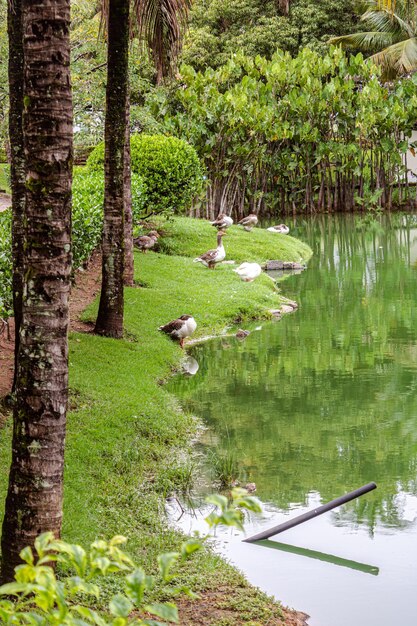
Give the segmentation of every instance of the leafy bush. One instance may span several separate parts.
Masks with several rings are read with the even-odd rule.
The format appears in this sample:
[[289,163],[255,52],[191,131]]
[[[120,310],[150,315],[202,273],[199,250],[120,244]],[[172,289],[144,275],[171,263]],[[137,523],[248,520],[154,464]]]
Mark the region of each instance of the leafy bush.
[[[102,229],[104,193],[104,179],[102,174],[78,166],[74,171],[73,190],[72,231],[73,268],[76,269],[82,266],[89,258],[96,247],[100,244]],[[12,262],[11,239],[11,210],[0,212],[0,318],[8,318],[12,313]],[[146,197],[145,187],[141,177],[137,174],[132,174],[132,208],[134,219],[138,220],[142,214]]]
[[[104,178],[102,172],[81,168],[75,168],[72,192],[73,196],[72,225],[73,249],[73,268],[78,268],[88,259],[93,251],[100,244],[102,229],[104,193]],[[132,173],[132,212],[137,220],[142,213],[146,195],[145,188],[141,176]]]
[[[190,206],[193,199],[202,189],[203,177],[201,165],[195,149],[185,141],[175,137],[160,135],[146,135],[142,134],[131,136],[131,150],[132,172],[139,174],[143,179],[146,186],[147,209],[149,213],[180,213]],[[93,170],[102,171],[104,166],[104,143],[100,143],[91,154],[87,161],[87,167]]]
[[11,223],[12,219],[11,210],[9,209],[0,213],[0,274],[1,278],[0,283],[0,318],[6,319],[11,315],[12,309],[12,264],[11,241]]
[[[96,540],[87,552],[81,546],[54,539],[53,533],[43,533],[35,541],[36,558],[30,546],[19,553],[24,563],[15,569],[15,582],[0,586],[0,596],[17,596],[15,601],[8,599],[0,600],[0,622],[6,626],[22,626],[30,624],[38,626],[129,626],[138,625],[161,626],[166,622],[179,623],[178,612],[175,603],[148,603],[145,596],[155,585],[156,577],[147,575],[143,569],[136,566],[120,548],[127,540],[121,536],[116,536],[108,542]],[[246,494],[245,490],[237,489],[232,492],[232,503],[223,495],[212,495],[207,500],[217,508],[206,519],[210,529],[219,525],[242,527],[242,509],[260,512],[259,502]],[[181,551],[163,554],[158,557],[159,579],[163,582],[164,590],[177,595],[184,591],[190,595],[190,590],[171,585],[174,578],[173,569],[203,546],[200,538],[192,538],[182,544]],[[108,604],[108,614],[104,616],[89,607],[88,596],[96,604],[100,594],[100,584],[105,576],[124,572],[125,576],[124,593],[117,593]],[[165,621],[163,622],[141,618],[130,614],[139,609]],[[64,572],[58,581],[53,568],[49,564],[54,561],[60,564]]]

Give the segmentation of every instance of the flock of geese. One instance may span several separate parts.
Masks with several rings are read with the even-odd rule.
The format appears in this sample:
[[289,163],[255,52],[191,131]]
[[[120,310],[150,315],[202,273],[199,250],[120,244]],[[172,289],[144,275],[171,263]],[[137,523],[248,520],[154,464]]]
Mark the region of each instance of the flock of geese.
[[[209,250],[193,260],[194,262],[201,263],[206,267],[210,269],[214,269],[216,264],[221,262],[226,258],[226,253],[223,242],[223,238],[227,235],[226,229],[233,225],[233,219],[224,213],[220,213],[214,221],[210,223],[217,229],[217,248]],[[179,340],[181,348],[183,348],[185,339],[195,332],[197,324],[193,316],[189,315],[184,315],[164,325],[159,327],[159,330],[167,334],[173,339]],[[237,268],[233,270],[244,282],[251,282],[261,274],[262,268],[258,263],[244,262]],[[160,236],[157,231],[150,231],[148,234],[134,239],[134,243],[142,252],[146,253],[149,249],[153,248]],[[258,217],[254,214],[249,214],[237,223],[241,226],[249,233],[258,223]],[[289,234],[289,228],[284,224],[274,225],[265,229],[272,233]]]

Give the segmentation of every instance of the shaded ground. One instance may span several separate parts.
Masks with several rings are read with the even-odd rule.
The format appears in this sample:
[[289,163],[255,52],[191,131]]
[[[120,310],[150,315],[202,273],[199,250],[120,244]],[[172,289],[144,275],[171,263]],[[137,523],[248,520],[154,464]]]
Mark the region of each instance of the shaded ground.
[[11,204],[11,200],[10,196],[6,194],[0,193],[0,212],[3,211],[8,208]]

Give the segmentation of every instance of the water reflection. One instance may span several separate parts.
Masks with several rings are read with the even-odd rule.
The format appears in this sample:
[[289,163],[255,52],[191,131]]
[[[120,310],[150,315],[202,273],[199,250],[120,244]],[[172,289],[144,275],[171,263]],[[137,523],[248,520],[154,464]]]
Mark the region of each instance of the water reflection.
[[403,529],[416,520],[404,520],[400,494],[417,497],[417,318],[416,306],[417,220],[415,215],[392,214],[380,217],[328,216],[296,220],[290,227],[295,236],[307,241],[315,253],[308,270],[297,276],[287,278],[282,288],[285,295],[298,301],[301,307],[296,314],[277,323],[265,325],[261,333],[252,333],[243,343],[231,337],[196,347],[191,353],[200,365],[199,373],[191,379],[176,378],[171,387],[181,398],[185,407],[203,417],[210,429],[205,441],[206,446],[233,450],[238,461],[240,481],[256,483],[258,496],[284,511],[296,505],[305,505],[310,491],[318,491],[323,502],[372,480],[379,484],[375,497],[351,502],[335,518],[342,525],[362,524],[372,535],[377,524]]

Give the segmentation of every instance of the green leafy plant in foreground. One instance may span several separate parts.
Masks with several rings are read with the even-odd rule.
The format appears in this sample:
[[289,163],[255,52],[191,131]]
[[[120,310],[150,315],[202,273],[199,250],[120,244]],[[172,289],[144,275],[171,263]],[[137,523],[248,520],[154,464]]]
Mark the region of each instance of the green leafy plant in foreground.
[[[99,539],[93,543],[88,552],[80,546],[55,539],[52,533],[44,533],[35,540],[34,551],[28,546],[20,554],[24,563],[15,569],[15,582],[0,586],[0,596],[16,596],[15,601],[8,599],[0,600],[0,622],[7,626],[90,626],[130,626],[137,625],[160,626],[168,622],[179,623],[177,606],[173,603],[147,603],[146,596],[156,583],[156,577],[147,575],[143,568],[137,567],[121,547],[127,540],[122,536],[115,536],[108,542]],[[259,502],[240,488],[232,491],[232,501],[221,495],[212,495],[207,500],[217,507],[206,519],[210,528],[222,525],[243,528],[243,509],[260,512]],[[180,552],[165,553],[158,557],[159,576],[165,586],[170,588],[171,593],[186,593],[193,595],[189,589],[182,587],[175,588],[171,584],[175,577],[172,569],[202,547],[204,539],[197,536],[182,544]],[[125,574],[124,592],[113,596],[108,605],[108,615],[102,615],[89,606],[88,597],[94,602],[100,595],[100,581],[106,575]],[[66,573],[58,579],[51,562],[58,562]],[[155,616],[150,618],[141,618],[138,612]],[[158,622],[154,617],[164,620]]]

